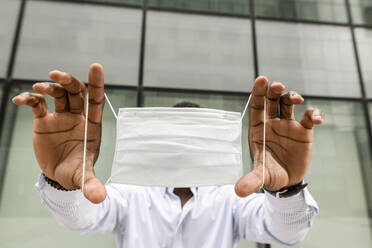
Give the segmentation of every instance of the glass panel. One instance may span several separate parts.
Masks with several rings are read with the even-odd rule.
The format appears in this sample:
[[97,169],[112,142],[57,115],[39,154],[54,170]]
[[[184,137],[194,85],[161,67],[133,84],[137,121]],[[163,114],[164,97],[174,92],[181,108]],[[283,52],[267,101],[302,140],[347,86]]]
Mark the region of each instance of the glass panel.
[[249,6],[249,0],[149,0],[149,5],[154,6],[166,8],[178,9],[195,10],[211,12],[216,12],[234,14],[242,14],[249,15],[250,11]]
[[20,5],[20,1],[16,0],[0,0],[0,77],[6,77],[6,73],[12,46],[13,38],[16,27],[17,18]]
[[371,61],[372,53],[372,30],[368,29],[358,28],[355,29],[355,33],[358,49],[358,51],[360,62],[366,93],[368,97],[372,97],[372,59]]
[[[144,107],[170,107],[174,105],[179,102],[188,101],[199,104],[201,107],[219,109],[231,111],[243,112],[244,107],[248,99],[248,96],[236,96],[216,94],[207,94],[185,93],[168,92],[158,91],[145,91],[144,96]],[[243,163],[245,172],[249,171],[251,167],[251,161],[248,148],[248,117],[245,117],[243,123],[242,137],[243,141]],[[243,241],[239,244],[238,248],[253,248],[257,247],[256,243],[248,241]]]
[[372,25],[372,1],[370,0],[349,0],[350,2],[353,20],[354,24],[367,24]]
[[[42,204],[34,186],[40,174],[40,169],[37,164],[33,151],[32,140],[32,121],[33,117],[32,113],[28,107],[21,107],[17,108],[12,104],[8,104],[6,120],[15,120],[3,132],[10,132],[10,146],[2,147],[2,155],[7,151],[8,157],[3,183],[0,187],[1,196],[0,207],[0,233],[1,247],[17,248],[22,247],[28,248],[45,247],[53,246],[58,248],[73,247],[115,247],[114,237],[108,234],[80,235],[66,230],[59,225],[49,212]],[[104,182],[110,175],[115,143],[116,121],[107,105],[104,111],[103,121],[102,140],[100,156],[95,166],[97,176]],[[134,107],[136,104],[136,91],[132,90],[107,89],[106,92],[109,96],[114,107]],[[11,97],[23,91],[29,91],[31,87],[22,85],[11,90]],[[47,102],[53,112],[52,99],[48,97]],[[5,163],[0,163],[1,168]]]
[[138,5],[142,5],[142,0],[94,0],[95,2],[110,3],[120,3],[118,4],[122,3],[129,4]]
[[287,19],[300,19],[320,21],[341,22],[347,22],[347,15],[346,8],[344,0],[266,0],[264,1],[255,1],[255,15],[260,16],[275,17]]
[[106,84],[137,85],[141,22],[141,10],[83,4],[82,5],[58,2],[32,1],[28,3],[21,37],[14,77],[20,78],[47,79],[50,70],[59,69],[73,74],[82,80],[87,81],[88,69],[91,63],[98,62],[104,65]]
[[[294,247],[309,247],[313,248],[330,247],[346,248],[353,247],[371,247],[372,243],[371,228],[371,221],[368,216],[368,212],[367,195],[368,191],[364,189],[363,181],[368,182],[372,179],[370,174],[365,173],[364,167],[371,168],[370,147],[366,139],[367,133],[361,104],[357,102],[335,101],[306,100],[305,103],[296,108],[296,117],[299,121],[306,108],[311,106],[321,108],[325,113],[325,122],[320,126],[315,128],[315,134],[312,161],[305,180],[309,183],[309,188],[320,208],[319,216],[316,217],[312,227],[304,242]],[[271,247],[283,247],[274,245]]]
[[269,77],[269,79],[283,82],[287,85],[289,89],[293,89],[303,94],[312,95],[360,97],[360,91],[351,36],[350,29],[346,27],[305,24],[281,23],[276,23],[268,21],[257,21],[257,41],[260,73]]
[[148,15],[144,85],[149,86],[202,89],[237,91],[249,91],[254,76],[251,43],[250,21],[242,19],[204,16],[185,14],[175,14],[149,11]]

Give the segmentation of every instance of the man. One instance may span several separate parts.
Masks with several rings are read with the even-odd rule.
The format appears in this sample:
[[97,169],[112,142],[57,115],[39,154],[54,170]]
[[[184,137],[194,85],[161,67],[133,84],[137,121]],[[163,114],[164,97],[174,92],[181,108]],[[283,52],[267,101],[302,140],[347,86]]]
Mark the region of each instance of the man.
[[[293,245],[304,239],[314,217],[318,211],[318,207],[303,183],[303,179],[310,163],[313,135],[313,126],[323,122],[323,114],[320,110],[308,108],[300,122],[295,121],[293,111],[295,104],[303,103],[303,98],[295,92],[282,93],[285,87],[280,83],[273,83],[269,86],[267,77],[258,77],[254,84],[250,106],[249,146],[254,167],[252,171],[244,176],[233,186],[181,188],[157,187],[146,187],[112,184],[105,187],[94,175],[94,164],[98,157],[101,138],[101,124],[104,101],[104,79],[102,65],[94,64],[90,67],[88,83],[89,98],[87,158],[84,197],[79,188],[82,184],[82,165],[83,154],[85,85],[69,74],[58,71],[51,71],[50,78],[56,83],[37,83],[32,87],[37,93],[22,93],[14,98],[13,102],[18,105],[30,105],[34,114],[34,147],[36,158],[43,173],[37,184],[42,200],[61,224],[70,229],[81,233],[96,232],[113,232],[116,237],[117,247],[205,247],[222,248],[233,247],[241,238],[261,242]],[[254,193],[262,187],[262,169],[264,104],[267,100],[265,193]],[[54,97],[55,112],[49,114],[43,93]]]

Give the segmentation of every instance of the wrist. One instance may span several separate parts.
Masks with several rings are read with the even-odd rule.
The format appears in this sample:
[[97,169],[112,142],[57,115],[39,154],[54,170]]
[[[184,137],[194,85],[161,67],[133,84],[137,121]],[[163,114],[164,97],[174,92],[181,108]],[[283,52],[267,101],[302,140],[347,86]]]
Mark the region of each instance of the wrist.
[[71,189],[67,189],[65,188],[57,182],[49,178],[43,173],[42,174],[42,175],[47,183],[48,184],[52,187],[58,190],[65,191],[75,191],[81,188]]
[[276,197],[277,198],[287,198],[295,195],[302,191],[308,184],[303,181],[300,182],[300,183],[290,186],[282,188],[282,189],[274,191],[268,189],[264,187],[263,187],[265,191],[266,192]]

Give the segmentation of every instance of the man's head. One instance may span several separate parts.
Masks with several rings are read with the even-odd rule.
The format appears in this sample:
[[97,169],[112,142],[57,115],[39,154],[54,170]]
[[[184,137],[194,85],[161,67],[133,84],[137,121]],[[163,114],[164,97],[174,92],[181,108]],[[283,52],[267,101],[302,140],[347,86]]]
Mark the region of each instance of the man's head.
[[192,102],[187,101],[184,101],[177,103],[174,105],[172,106],[175,107],[189,107],[200,108],[200,105]]

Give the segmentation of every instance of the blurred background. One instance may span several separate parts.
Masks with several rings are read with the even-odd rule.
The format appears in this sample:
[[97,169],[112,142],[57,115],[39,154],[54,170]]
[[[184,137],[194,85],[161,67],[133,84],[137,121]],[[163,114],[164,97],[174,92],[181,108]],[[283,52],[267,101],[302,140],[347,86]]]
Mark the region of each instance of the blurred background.
[[[321,108],[326,114],[325,124],[316,128],[313,158],[306,178],[310,190],[320,206],[320,212],[304,242],[296,246],[305,248],[332,247],[372,247],[372,165],[371,161],[372,147],[371,115],[372,111],[372,0],[137,0],[42,0],[0,0],[0,248],[69,247],[114,247],[114,237],[109,234],[79,236],[60,227],[41,203],[34,185],[41,173],[32,150],[32,114],[28,107],[17,108],[10,99],[22,91],[29,91],[34,82],[48,80],[49,70],[57,69],[71,73],[86,82],[90,64],[97,61],[104,66],[106,90],[115,108],[142,106],[170,106],[181,100],[193,101],[207,107],[242,112],[256,75],[266,75],[270,80],[283,82],[288,89],[297,91],[305,96],[305,103],[296,108],[296,117],[300,118],[305,109],[310,106]],[[97,174],[103,181],[109,177],[113,157],[115,137],[115,119],[106,105],[104,116],[101,154],[96,166]],[[245,171],[250,169],[250,159],[247,150],[247,119],[244,124]],[[243,242],[238,247],[280,247],[272,245]],[[51,111],[53,111],[52,99],[47,98]]]

